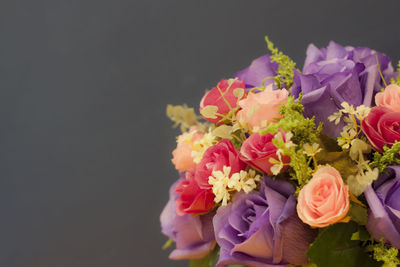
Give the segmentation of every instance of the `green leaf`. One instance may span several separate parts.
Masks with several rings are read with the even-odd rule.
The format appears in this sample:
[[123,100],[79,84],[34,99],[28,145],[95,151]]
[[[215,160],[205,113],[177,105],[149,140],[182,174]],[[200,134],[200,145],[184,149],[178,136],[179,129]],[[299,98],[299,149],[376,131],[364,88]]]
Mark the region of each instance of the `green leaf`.
[[351,240],[358,240],[364,242],[369,241],[373,241],[373,239],[367,230],[364,226],[359,225],[358,227],[358,231],[352,234]]
[[353,222],[347,223],[339,223],[322,230],[317,238],[310,248],[307,254],[311,261],[318,266],[329,267],[364,267],[381,266],[376,262],[364,251],[360,241],[351,240],[352,234],[358,230],[357,224]]
[[366,225],[368,219],[367,210],[366,208],[361,206],[357,204],[352,204],[351,206],[348,214],[354,222],[356,222],[361,225]]
[[163,251],[164,250],[168,248],[172,245],[174,241],[172,239],[168,239],[164,245],[162,247]]

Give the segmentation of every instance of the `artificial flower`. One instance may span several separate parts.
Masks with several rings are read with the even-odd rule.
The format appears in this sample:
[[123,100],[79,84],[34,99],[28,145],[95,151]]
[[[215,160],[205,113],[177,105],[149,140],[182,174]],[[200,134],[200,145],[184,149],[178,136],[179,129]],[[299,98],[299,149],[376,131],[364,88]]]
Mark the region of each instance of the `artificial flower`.
[[163,235],[164,234],[176,243],[176,248],[171,253],[169,257],[174,260],[187,259],[198,259],[203,257],[209,253],[214,248],[216,243],[215,240],[212,222],[213,212],[205,215],[193,216],[189,214],[181,216],[176,213],[176,206],[175,201],[179,196],[174,190],[177,184],[185,179],[183,177],[171,186],[169,196],[169,200],[162,212],[160,218]]
[[382,238],[392,246],[400,249],[400,166],[391,166],[387,168],[388,172],[383,174],[371,185],[366,188],[364,194],[368,203],[369,211],[368,222],[366,226],[371,235],[378,241]]
[[285,89],[273,90],[272,84],[269,84],[262,92],[256,93],[249,93],[245,99],[239,101],[239,105],[242,109],[237,113],[237,117],[241,124],[248,125],[250,129],[266,127],[270,122],[276,122],[278,118],[281,118],[282,116],[279,112],[280,107],[286,103],[289,92]]
[[[251,134],[249,138],[244,141],[241,147],[240,153],[240,157],[243,161],[259,170],[260,170],[267,174],[272,174],[271,168],[274,164],[269,160],[272,158],[278,160],[277,150],[278,150],[272,141],[274,139],[275,135],[268,133],[262,136],[258,132]],[[281,161],[283,164],[287,164],[291,159],[287,156],[282,156]],[[284,166],[287,167],[287,165]]]
[[276,72],[279,66],[278,63],[271,61],[271,57],[268,55],[264,55],[252,61],[251,65],[243,70],[236,74],[235,77],[239,78],[239,80],[243,80],[247,89],[255,87],[262,87],[262,85],[266,86],[270,84],[273,84],[274,80],[272,78],[276,76]]
[[383,92],[376,93],[375,100],[377,106],[385,107],[392,110],[396,112],[400,112],[400,86],[396,84],[391,84],[385,88]]
[[400,112],[396,112],[389,109],[385,107],[373,107],[371,111],[367,117],[363,120],[362,125],[362,131],[364,132],[374,149],[380,152],[383,152],[383,147],[386,146],[391,147],[396,141],[400,141]]
[[196,127],[191,127],[190,132],[186,132],[178,136],[176,149],[172,153],[173,156],[172,161],[176,169],[180,172],[184,172],[189,170],[195,167],[196,165],[192,156],[193,150],[194,152],[194,147],[193,143],[203,138],[204,135],[198,131]]
[[200,111],[202,114],[202,110],[208,107],[214,107],[214,112],[209,116],[202,116],[207,120],[211,122],[216,124],[220,124],[220,122],[223,118],[222,115],[227,115],[231,112],[237,107],[238,101],[244,97],[243,93],[239,98],[235,93],[235,89],[243,89],[244,91],[245,86],[244,82],[236,79],[232,79],[228,80],[223,80],[218,83],[216,87],[206,93],[203,97],[200,103]]
[[209,183],[209,177],[212,175],[213,171],[222,171],[224,166],[229,166],[231,175],[245,169],[246,165],[242,160],[240,160],[238,151],[236,150],[231,141],[227,139],[224,139],[216,144],[208,148],[206,152],[205,152],[201,161],[196,168],[195,178],[199,186],[204,189],[211,189],[212,186]]
[[300,265],[307,263],[307,257],[306,252],[311,242],[313,242],[316,232],[302,222],[297,216],[295,208],[296,204],[296,200],[293,194],[295,190],[290,183],[279,180],[273,180],[268,177],[261,184],[260,191],[253,191],[248,194],[242,192],[235,195],[232,202],[225,206],[219,207],[213,221],[216,239],[220,247],[220,257],[216,266],[221,267],[231,265],[240,265],[261,267],[286,266],[289,264]]
[[298,198],[297,211],[298,215],[303,222],[315,227],[326,227],[342,220],[346,217],[350,207],[349,193],[347,187],[344,183],[340,174],[335,168],[329,166],[325,166],[318,169],[314,174],[312,178],[300,191]]
[[298,96],[303,93],[302,103],[305,109],[304,114],[307,118],[315,116],[315,123],[323,122],[323,129],[325,133],[332,137],[338,137],[340,134],[344,125],[343,121],[337,125],[333,122],[328,120],[328,117],[341,109],[341,103],[346,102],[355,107],[360,105],[371,106],[375,94],[380,91],[384,84],[379,74],[377,58],[379,62],[380,69],[386,82],[393,78],[395,74],[390,59],[385,55],[365,47],[343,47],[335,42],[331,41],[327,48],[319,49],[312,44],[307,48],[307,54],[302,73],[295,71],[294,82],[292,89],[292,94]]
[[176,206],[177,214],[181,216],[187,214],[194,214],[205,213],[209,211],[213,208],[214,204],[214,195],[209,188],[201,188],[196,180],[194,178],[195,170],[193,169],[186,173],[186,179],[182,179],[177,184],[175,188],[175,192],[179,195],[175,202],[176,202]]

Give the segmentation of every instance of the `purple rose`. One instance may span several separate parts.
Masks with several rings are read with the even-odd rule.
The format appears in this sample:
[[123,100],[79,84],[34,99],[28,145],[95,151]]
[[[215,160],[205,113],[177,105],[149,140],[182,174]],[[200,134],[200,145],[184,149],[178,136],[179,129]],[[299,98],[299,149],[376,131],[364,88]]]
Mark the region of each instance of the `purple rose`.
[[246,90],[255,87],[261,87],[264,81],[265,86],[270,84],[275,81],[272,79],[267,79],[268,77],[272,77],[276,76],[276,72],[279,66],[276,62],[271,62],[271,59],[269,55],[264,55],[252,61],[251,65],[245,69],[236,74],[235,77],[245,82]]
[[310,228],[301,222],[296,213],[296,200],[293,195],[294,191],[293,186],[288,182],[281,180],[274,180],[266,176],[265,181],[261,183],[261,187],[259,191],[253,191],[248,194],[242,192],[238,193],[233,197],[233,201],[226,206],[222,206],[218,209],[213,221],[217,242],[220,247],[220,257],[216,267],[228,266],[233,264],[258,267],[285,266],[288,264],[300,265],[307,262],[307,257],[306,253],[315,236],[315,231]]
[[389,173],[383,173],[373,185],[367,187],[364,193],[369,206],[368,222],[366,226],[371,235],[378,241],[382,238],[392,246],[400,249],[400,166],[390,166],[388,169]]
[[327,48],[319,49],[311,43],[307,50],[307,55],[302,73],[295,71],[294,82],[292,89],[292,94],[297,96],[303,91],[303,98],[302,103],[305,108],[304,115],[308,117],[315,116],[317,123],[324,122],[324,132],[332,137],[337,137],[340,133],[343,126],[343,122],[338,126],[328,120],[328,117],[342,108],[341,103],[345,101],[355,106],[363,105],[370,106],[374,101],[374,95],[382,89],[384,85],[378,71],[377,57],[378,57],[380,68],[387,83],[395,74],[389,57],[368,48],[362,47],[355,48],[347,46],[343,47],[331,41]]
[[169,257],[174,260],[187,259],[198,259],[205,256],[214,248],[216,243],[215,241],[212,220],[214,214],[210,213],[205,215],[195,216],[189,214],[182,216],[177,215],[175,201],[179,197],[174,191],[176,184],[182,179],[180,179],[172,185],[170,189],[170,199],[162,212],[160,217],[162,232],[176,243],[176,249],[172,251]]

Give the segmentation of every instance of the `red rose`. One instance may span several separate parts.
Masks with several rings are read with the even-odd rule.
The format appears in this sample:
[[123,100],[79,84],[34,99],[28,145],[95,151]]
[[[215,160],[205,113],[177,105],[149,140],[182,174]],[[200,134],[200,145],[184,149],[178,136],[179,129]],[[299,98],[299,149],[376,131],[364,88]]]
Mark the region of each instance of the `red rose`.
[[180,195],[175,201],[176,205],[176,211],[178,215],[182,216],[186,214],[201,213],[205,213],[212,209],[214,205],[214,200],[215,196],[210,189],[204,189],[200,188],[198,184],[194,178],[194,169],[186,173],[186,179],[182,180],[177,184],[174,191]]
[[231,141],[227,139],[224,139],[216,144],[208,148],[204,154],[202,159],[196,168],[195,178],[201,188],[208,189],[212,187],[208,182],[209,178],[212,174],[213,171],[222,171],[224,166],[228,166],[231,167],[231,174],[239,172],[244,169],[245,169],[246,165],[241,159],[240,161],[239,154],[236,150]]
[[[259,170],[260,170],[267,174],[271,175],[272,173],[270,169],[273,164],[269,160],[270,158],[279,159],[276,153],[277,149],[278,150],[272,142],[274,135],[268,133],[262,136],[258,133],[253,133],[249,138],[245,140],[241,148],[240,157],[243,161]],[[287,156],[282,156],[281,158],[283,163],[288,163],[291,159]]]
[[[223,80],[218,83],[217,87],[214,88],[205,94],[202,99],[200,103],[200,111],[207,106],[215,106],[218,108],[217,113],[226,115],[230,112],[231,108],[233,109],[237,107],[238,101],[244,97],[242,95],[239,100],[233,93],[235,89],[240,88],[244,90],[245,86],[244,82],[239,80]],[[218,117],[213,119],[209,118],[204,118],[213,123],[217,124],[223,118],[220,116],[216,116]],[[222,98],[221,92],[225,95]],[[227,101],[231,107],[228,106]]]
[[369,140],[374,149],[382,153],[384,145],[391,147],[396,141],[400,141],[400,112],[395,112],[387,108],[378,106],[372,108],[369,114],[362,123],[362,129],[365,134]]

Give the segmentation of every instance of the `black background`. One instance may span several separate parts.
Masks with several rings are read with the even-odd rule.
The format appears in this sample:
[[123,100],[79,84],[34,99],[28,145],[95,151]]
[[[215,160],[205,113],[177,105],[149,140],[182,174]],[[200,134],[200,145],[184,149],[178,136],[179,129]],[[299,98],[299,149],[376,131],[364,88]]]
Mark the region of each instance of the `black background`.
[[168,198],[168,188],[178,177],[170,161],[170,154],[175,145],[175,136],[179,132],[170,128],[171,124],[165,116],[165,107],[168,103],[177,104],[185,103],[197,107],[205,89],[213,87],[220,79],[229,77],[267,51],[263,38],[267,33],[278,47],[302,65],[308,43],[312,42],[319,46],[326,46],[331,39],[345,45],[367,46],[386,53],[396,62],[400,57],[400,6],[398,0],[388,1],[273,1],[269,0],[235,1],[114,0],[28,1],[13,0],[0,2],[0,267],[11,267],[162,266],[186,266],[186,262],[173,262],[168,260],[168,252],[160,248],[167,238],[160,234],[159,215]]

